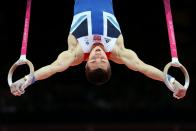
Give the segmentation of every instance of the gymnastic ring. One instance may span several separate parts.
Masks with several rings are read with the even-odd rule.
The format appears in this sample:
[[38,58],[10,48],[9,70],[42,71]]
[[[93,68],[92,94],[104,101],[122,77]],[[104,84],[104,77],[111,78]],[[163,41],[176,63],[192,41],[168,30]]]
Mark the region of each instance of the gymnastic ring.
[[190,80],[190,79],[189,75],[186,69],[183,65],[179,63],[179,66],[175,66],[177,65],[172,63],[174,62],[169,62],[164,68],[164,81],[167,87],[172,91],[173,91],[173,90],[172,86],[168,79],[167,74],[168,76],[168,71],[171,67],[175,67],[180,68],[181,72],[182,71],[185,78],[185,82],[184,86],[186,90],[189,86]]
[[11,86],[13,82],[12,79],[13,74],[16,69],[18,66],[27,64],[30,70],[30,74],[32,74],[33,76],[34,72],[34,67],[32,63],[28,60],[26,58],[26,60],[22,62],[18,62],[21,60],[19,59],[18,61],[13,64],[9,71],[7,79],[8,81],[8,85]]

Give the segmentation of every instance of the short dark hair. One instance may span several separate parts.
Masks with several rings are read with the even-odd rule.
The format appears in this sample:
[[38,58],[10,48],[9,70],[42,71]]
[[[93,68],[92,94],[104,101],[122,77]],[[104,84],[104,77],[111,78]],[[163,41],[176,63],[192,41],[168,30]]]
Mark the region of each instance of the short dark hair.
[[111,70],[110,63],[108,67],[106,70],[105,70],[101,68],[98,68],[94,70],[91,70],[89,66],[87,64],[86,69],[86,71],[85,71],[87,79],[89,82],[95,85],[102,85],[106,83],[108,80],[109,82],[109,80],[111,76]]

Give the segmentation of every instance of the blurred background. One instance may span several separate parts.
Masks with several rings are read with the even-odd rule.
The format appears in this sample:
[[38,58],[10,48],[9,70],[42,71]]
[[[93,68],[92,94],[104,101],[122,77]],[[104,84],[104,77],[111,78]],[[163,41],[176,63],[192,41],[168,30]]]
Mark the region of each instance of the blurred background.
[[[193,0],[171,0],[172,13],[179,59],[189,72],[191,82],[185,98],[178,100],[172,97],[172,92],[162,83],[148,78],[141,73],[130,70],[125,65],[118,65],[112,62],[112,76],[110,81],[105,85],[98,87],[92,85],[87,82],[84,72],[84,63],[78,66],[70,68],[64,72],[56,74],[45,80],[36,82],[27,89],[24,95],[16,97],[11,94],[7,81],[7,74],[12,64],[19,59],[23,32],[26,7],[26,0],[10,1],[0,0],[0,65],[0,131],[11,131],[52,130],[59,131],[63,130],[72,131],[139,131],[196,131],[196,125],[195,111],[196,107],[196,77],[195,71],[196,61],[194,57],[196,47],[195,42],[195,18]],[[144,62],[163,70],[165,65],[171,61],[170,51],[163,3],[162,0],[150,1],[113,0],[114,6],[114,11],[119,23],[124,36],[125,46],[135,51]],[[32,0],[31,18],[30,25],[27,58],[33,63],[36,70],[54,61],[57,57],[59,53],[67,49],[67,38],[72,20],[74,0],[60,0],[56,1],[52,0]],[[20,66],[14,73],[14,80],[21,78],[29,72],[27,66]],[[178,68],[172,68],[170,73],[183,84],[184,76]]]

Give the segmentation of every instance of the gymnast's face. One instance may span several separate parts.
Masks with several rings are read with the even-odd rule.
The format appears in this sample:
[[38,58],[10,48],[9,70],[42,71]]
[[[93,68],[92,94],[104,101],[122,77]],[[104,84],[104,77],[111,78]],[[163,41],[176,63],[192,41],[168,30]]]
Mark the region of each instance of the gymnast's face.
[[109,62],[106,54],[102,47],[103,46],[95,46],[91,51],[90,56],[89,54],[89,59],[88,59],[86,67],[87,66],[92,70],[96,70],[94,69],[100,68],[106,70],[107,70],[108,66],[109,66]]

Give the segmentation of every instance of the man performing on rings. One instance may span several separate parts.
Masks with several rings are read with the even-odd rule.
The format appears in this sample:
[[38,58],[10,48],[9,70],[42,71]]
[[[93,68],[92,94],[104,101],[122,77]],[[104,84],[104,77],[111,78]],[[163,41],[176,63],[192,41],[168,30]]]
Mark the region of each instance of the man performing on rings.
[[[36,81],[45,79],[52,76],[56,73],[65,71],[71,66],[75,66],[80,64],[84,61],[86,61],[85,71],[86,75],[88,81],[96,85],[100,85],[106,83],[110,79],[111,73],[111,69],[109,61],[110,60],[118,64],[124,64],[131,70],[137,71],[152,79],[164,82],[164,73],[160,70],[152,66],[147,64],[140,60],[135,52],[129,49],[125,48],[124,43],[123,36],[120,29],[119,25],[114,15],[112,0],[75,0],[74,15],[70,31],[68,38],[68,50],[62,52],[57,58],[54,62],[49,65],[43,67],[34,72],[34,75],[28,75],[21,79],[15,82],[11,86],[11,93],[16,96],[19,96],[24,93],[24,89]],[[168,75],[167,77],[172,84],[174,89],[173,93],[174,97],[179,98],[183,98],[186,94],[186,90],[181,91],[184,87],[177,81],[172,76]]]

